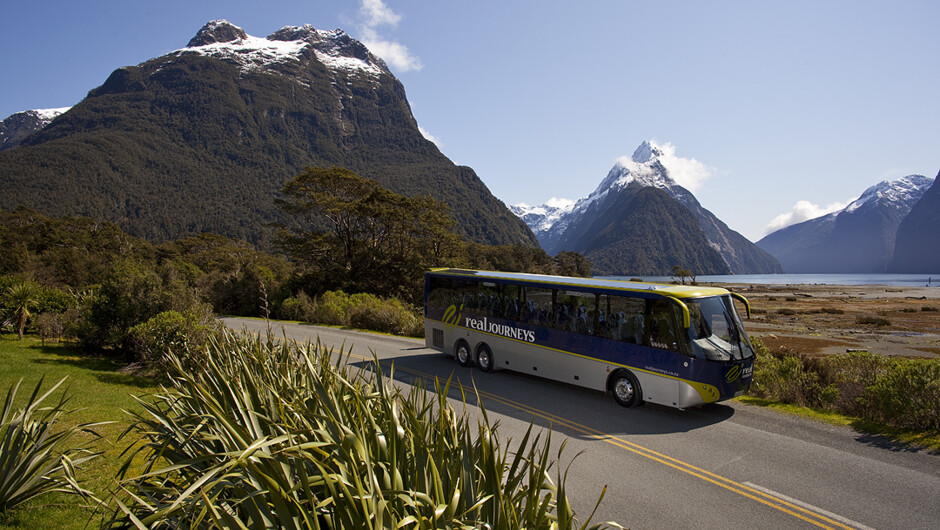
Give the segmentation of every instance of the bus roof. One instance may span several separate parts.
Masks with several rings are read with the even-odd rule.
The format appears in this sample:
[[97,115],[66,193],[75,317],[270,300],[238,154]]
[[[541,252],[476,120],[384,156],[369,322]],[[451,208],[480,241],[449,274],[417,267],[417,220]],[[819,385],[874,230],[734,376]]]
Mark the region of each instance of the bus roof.
[[653,293],[664,296],[669,296],[681,299],[687,299],[714,296],[726,295],[730,292],[724,288],[647,283],[641,282],[592,278],[584,278],[524,273],[515,273],[446,268],[430,269],[432,273],[456,277],[471,277],[483,279],[504,280],[516,282],[525,282],[549,284],[576,287],[587,287],[612,290]]

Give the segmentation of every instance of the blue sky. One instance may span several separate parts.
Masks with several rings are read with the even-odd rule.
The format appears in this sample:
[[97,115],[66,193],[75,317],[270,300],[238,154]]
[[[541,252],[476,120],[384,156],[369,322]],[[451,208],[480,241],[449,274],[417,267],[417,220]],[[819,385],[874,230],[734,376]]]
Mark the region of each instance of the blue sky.
[[284,26],[308,23],[320,29],[342,28],[384,57],[403,84],[419,124],[453,162],[473,167],[494,194],[508,204],[539,204],[553,197],[576,199],[592,192],[620,156],[629,156],[644,139],[667,145],[689,171],[688,184],[703,205],[736,230],[756,242],[778,216],[819,214],[828,206],[847,203],[875,183],[915,173],[933,177],[940,169],[940,38],[940,2],[932,1],[717,1],[564,1],[417,0],[295,1],[41,1],[4,3],[0,10],[0,118],[22,110],[74,105],[119,66],[133,65],[184,46],[208,20],[225,19],[261,38]]

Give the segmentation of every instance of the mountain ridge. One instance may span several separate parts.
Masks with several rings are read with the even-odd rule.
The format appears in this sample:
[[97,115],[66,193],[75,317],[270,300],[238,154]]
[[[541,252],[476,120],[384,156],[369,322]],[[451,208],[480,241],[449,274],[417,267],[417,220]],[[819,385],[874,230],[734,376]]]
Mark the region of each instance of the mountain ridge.
[[776,257],[788,273],[888,273],[894,255],[897,230],[912,209],[921,199],[935,180],[921,175],[909,175],[892,181],[882,181],[868,188],[856,199],[841,210],[777,230],[758,241],[757,245]]
[[[658,189],[677,204],[668,207],[672,216],[682,215],[682,210],[689,212],[696,220],[696,232],[689,229],[671,233],[669,237],[695,246],[704,245],[711,247],[721,258],[721,265],[717,265],[710,259],[701,260],[705,268],[695,271],[700,274],[751,273],[771,273],[783,271],[775,259],[729,227],[701,205],[691,192],[676,183],[669,175],[669,170],[663,162],[664,149],[654,141],[648,140],[640,144],[631,157],[618,159],[612,168],[591,194],[576,201],[557,201],[554,206],[548,204],[535,207],[522,204],[511,207],[513,213],[525,220],[547,252],[553,255],[563,250],[584,251],[592,237],[596,218],[603,216],[610,223],[618,223],[616,219],[603,212],[610,207],[626,215],[621,205],[609,203],[611,198],[629,202],[633,193],[642,188]],[[673,256],[674,263],[664,270],[660,268],[653,272],[657,274],[667,273],[674,265],[691,266],[682,262],[682,254],[689,255],[687,250]],[[617,262],[617,257],[604,257],[603,262],[612,264]],[[647,274],[654,273],[644,270],[631,270],[626,273]],[[708,251],[700,249],[692,255],[709,255]],[[631,260],[623,254],[620,259],[625,265]],[[671,225],[668,220],[658,220],[660,226]],[[698,240],[697,231],[704,233],[704,240]],[[644,242],[641,238],[635,240],[640,244]],[[594,249],[595,256],[602,250]],[[612,246],[608,252],[615,252]]]
[[273,201],[283,184],[307,166],[343,166],[402,195],[429,195],[450,205],[459,233],[469,240],[483,243],[538,245],[533,233],[490,192],[471,168],[455,165],[421,134],[400,81],[363,45],[341,30],[321,31],[309,26],[286,26],[265,39],[253,37],[226,21],[211,21],[190,41],[193,45],[135,65],[117,68],[100,86],[90,90],[87,97],[44,128],[25,137],[17,147],[0,151],[0,185],[16,193],[0,195],[0,208],[30,207],[46,214],[85,216],[113,221],[130,234],[161,242],[210,231],[256,243],[269,243],[271,234],[261,228],[284,219]]

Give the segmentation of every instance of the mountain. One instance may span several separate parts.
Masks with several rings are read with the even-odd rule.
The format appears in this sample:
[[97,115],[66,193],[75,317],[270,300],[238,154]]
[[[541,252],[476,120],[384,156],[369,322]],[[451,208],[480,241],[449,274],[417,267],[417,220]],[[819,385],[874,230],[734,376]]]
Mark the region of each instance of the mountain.
[[61,108],[29,110],[16,113],[0,122],[0,150],[8,149],[19,145],[27,136],[44,128],[56,117],[69,110],[69,107]]
[[118,68],[86,98],[42,129],[22,139],[20,146],[0,151],[0,188],[13,192],[0,194],[0,208],[28,207],[50,215],[85,216],[110,220],[132,235],[158,241],[211,232],[257,243],[266,241],[265,224],[284,220],[274,201],[284,183],[308,166],[343,166],[400,194],[433,196],[449,205],[459,231],[469,240],[486,243],[537,245],[534,234],[493,195],[470,167],[456,166],[420,133],[402,85],[379,57],[341,30],[321,31],[309,25],[282,28],[265,38],[253,37],[226,21],[213,21],[202,28],[186,47],[134,66]]
[[[595,269],[606,274],[668,274],[675,265],[683,266],[698,274],[717,274],[774,273],[783,271],[775,259],[726,225],[700,204],[691,192],[676,183],[670,176],[662,148],[653,142],[645,141],[636,149],[631,159],[620,159],[590,196],[571,202],[556,199],[536,208],[521,203],[510,208],[533,230],[544,249],[552,255],[564,250],[581,252],[595,263]],[[661,193],[648,193],[648,188]]]
[[894,255],[888,272],[903,273],[937,273],[940,269],[940,183],[940,173],[933,183],[913,206],[908,214],[901,222],[896,233]]
[[933,179],[919,175],[911,175],[892,181],[883,181],[869,188],[857,199],[842,210],[781,229],[762,238],[756,244],[778,259],[787,273],[887,273],[895,248],[895,238],[900,224],[933,183]]

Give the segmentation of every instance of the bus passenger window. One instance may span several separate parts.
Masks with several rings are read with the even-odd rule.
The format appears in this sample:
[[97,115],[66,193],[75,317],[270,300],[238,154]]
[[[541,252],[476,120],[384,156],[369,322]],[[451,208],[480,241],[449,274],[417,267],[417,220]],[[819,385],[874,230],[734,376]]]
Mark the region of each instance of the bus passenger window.
[[679,351],[678,335],[675,324],[673,304],[665,300],[653,300],[650,305],[650,325],[648,337],[646,345],[657,348],[675,351]]
[[645,299],[625,296],[610,296],[607,319],[610,329],[610,339],[636,344],[642,344],[645,327],[645,321],[646,303]]
[[530,324],[541,325],[545,326],[549,325],[552,311],[552,290],[535,287],[525,287],[525,294],[526,302],[522,311],[522,320]]

